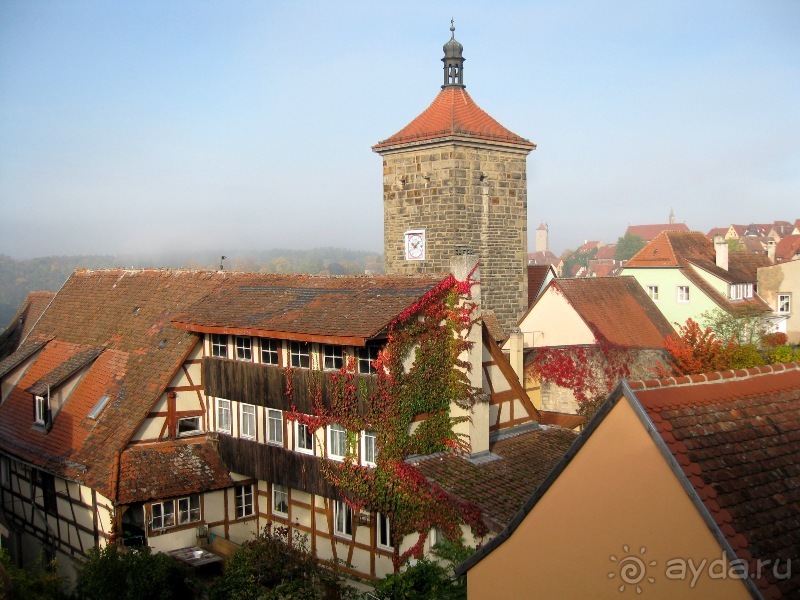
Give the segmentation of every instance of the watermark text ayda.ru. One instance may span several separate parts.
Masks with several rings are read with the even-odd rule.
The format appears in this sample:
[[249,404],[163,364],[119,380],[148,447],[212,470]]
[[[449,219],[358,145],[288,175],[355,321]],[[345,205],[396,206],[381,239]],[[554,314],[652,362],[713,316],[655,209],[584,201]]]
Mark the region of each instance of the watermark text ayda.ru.
[[608,559],[616,565],[616,569],[609,572],[607,577],[611,580],[617,580],[618,590],[623,593],[627,588],[635,589],[636,593],[642,593],[647,586],[655,584],[659,578],[675,581],[686,581],[689,587],[693,589],[703,575],[712,580],[725,579],[758,579],[769,574],[776,580],[791,579],[791,560],[781,560],[757,559],[752,565],[741,559],[730,559],[724,552],[716,559],[671,558],[659,565],[659,561],[650,559],[645,556],[646,548],[641,546],[637,553],[624,544],[622,548],[624,554],[619,555],[611,554]]

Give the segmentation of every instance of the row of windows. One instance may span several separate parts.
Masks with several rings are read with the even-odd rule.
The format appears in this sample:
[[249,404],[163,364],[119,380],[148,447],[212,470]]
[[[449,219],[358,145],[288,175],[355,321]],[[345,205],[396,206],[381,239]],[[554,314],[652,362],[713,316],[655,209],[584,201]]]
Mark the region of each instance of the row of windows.
[[[684,303],[689,303],[690,293],[689,286],[676,286],[676,296],[677,302]],[[660,294],[658,285],[647,285],[647,291],[648,295],[654,302],[658,302]]]
[[[334,422],[327,427],[327,454],[329,458],[340,460],[347,456],[348,444],[347,430]],[[284,412],[278,409],[266,408],[266,424],[265,439],[266,443],[284,447]],[[247,439],[257,439],[257,414],[255,404],[238,403],[239,437]],[[293,449],[299,452],[315,454],[316,438],[306,424],[294,420],[293,439]],[[226,399],[216,399],[217,430],[223,433],[232,434],[233,430],[231,401]],[[376,434],[371,431],[364,431],[360,433],[361,460],[364,465],[373,466],[377,455]]]
[[[280,340],[265,338],[253,338],[245,336],[233,336],[233,357],[238,360],[280,366],[283,345]],[[311,368],[312,358],[317,351],[317,345],[308,342],[288,341],[287,347],[289,366],[296,368]],[[345,364],[346,353],[343,346],[321,344],[318,349],[323,370],[340,370]],[[374,346],[355,348],[358,374],[374,374],[375,370],[372,363],[378,356],[379,348]],[[211,356],[229,359],[229,336],[225,334],[211,334]],[[257,361],[253,357],[261,359]]]
[[[200,495],[192,495],[182,498],[154,503],[150,505],[151,515],[150,526],[152,531],[159,531],[180,525],[186,525],[201,521]],[[254,491],[253,483],[234,487],[235,505],[235,515],[238,520],[255,515]],[[335,500],[333,504],[334,512],[334,534],[344,537],[351,537],[353,532],[353,513],[349,505],[341,500]],[[271,514],[285,518],[289,518],[289,491],[287,487],[277,484],[271,484]],[[392,544],[389,519],[380,513],[376,513],[377,529],[376,545],[391,550]]]
[[747,284],[729,284],[729,298],[732,300],[739,300],[751,298],[753,297],[753,286],[752,282]]

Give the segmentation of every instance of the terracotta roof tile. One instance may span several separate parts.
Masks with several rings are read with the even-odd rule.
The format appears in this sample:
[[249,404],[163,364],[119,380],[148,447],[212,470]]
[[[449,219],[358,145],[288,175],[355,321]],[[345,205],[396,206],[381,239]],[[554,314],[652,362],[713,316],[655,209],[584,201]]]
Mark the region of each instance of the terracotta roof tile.
[[310,337],[346,337],[366,340],[382,334],[397,315],[442,281],[442,277],[426,276],[407,277],[359,276],[318,276],[261,274],[255,275],[241,274],[218,284],[214,292],[173,318],[173,322],[189,330],[224,329],[233,332],[241,330],[266,332],[270,337],[295,338],[300,334]]
[[499,531],[506,525],[563,456],[577,437],[576,433],[567,429],[554,428],[529,431],[491,443],[490,450],[500,459],[482,464],[473,464],[463,457],[452,454],[433,455],[419,460],[418,466],[423,475],[457,498],[473,502],[483,511],[484,518],[492,530]]
[[537,147],[533,143],[515,134],[501,125],[478,106],[463,88],[444,88],[437,96],[428,108],[397,133],[373,146],[373,151],[380,152],[395,147],[437,140],[472,139],[495,142],[518,147],[529,151]]
[[141,448],[137,447],[129,449],[121,454],[118,494],[117,499],[119,503],[126,504],[162,498],[172,498],[231,486],[233,482],[227,469],[219,455],[208,442],[187,442],[178,443],[170,442]]
[[[800,363],[791,363],[763,368],[722,373],[711,382],[676,384],[667,379],[631,385],[639,401],[650,415],[661,420],[657,428],[667,446],[687,474],[689,480],[732,547],[742,558],[746,549],[749,560],[795,561],[800,554]],[[766,583],[791,598],[800,591],[800,573],[792,569],[791,579],[777,579],[768,572]],[[670,435],[665,432],[664,423],[671,424]]]
[[633,277],[602,277],[579,279],[556,279],[550,285],[559,289],[566,299],[594,332],[611,343],[630,348],[662,348],[665,337],[675,332],[662,314]]
[[35,323],[55,296],[55,292],[45,291],[31,291],[27,296],[6,329],[0,335],[0,359],[4,358],[16,350],[19,344],[25,339]]

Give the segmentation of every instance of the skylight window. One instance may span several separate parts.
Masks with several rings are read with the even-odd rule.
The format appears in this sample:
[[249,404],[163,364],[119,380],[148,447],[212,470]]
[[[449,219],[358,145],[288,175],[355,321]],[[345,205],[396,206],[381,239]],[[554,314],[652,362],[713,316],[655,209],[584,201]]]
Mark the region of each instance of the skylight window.
[[110,398],[108,395],[104,395],[97,403],[92,409],[88,415],[88,417],[92,419],[96,419],[108,402]]

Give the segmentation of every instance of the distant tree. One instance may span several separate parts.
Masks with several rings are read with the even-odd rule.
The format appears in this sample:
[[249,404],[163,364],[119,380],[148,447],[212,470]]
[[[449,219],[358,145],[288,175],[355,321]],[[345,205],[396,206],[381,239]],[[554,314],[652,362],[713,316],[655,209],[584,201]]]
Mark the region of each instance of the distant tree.
[[615,260],[620,261],[626,261],[633,257],[637,253],[646,245],[646,241],[638,235],[627,233],[623,236],[618,238],[615,256]]
[[751,344],[757,347],[761,346],[765,335],[769,332],[770,328],[761,311],[753,308],[743,308],[732,313],[716,308],[712,310],[703,312],[700,316],[702,325],[710,329],[718,339],[727,340],[731,339],[738,344]]

